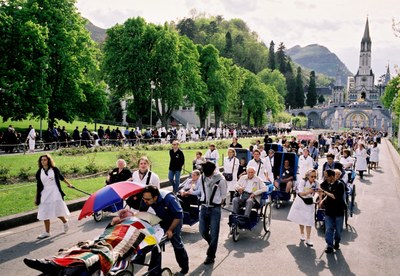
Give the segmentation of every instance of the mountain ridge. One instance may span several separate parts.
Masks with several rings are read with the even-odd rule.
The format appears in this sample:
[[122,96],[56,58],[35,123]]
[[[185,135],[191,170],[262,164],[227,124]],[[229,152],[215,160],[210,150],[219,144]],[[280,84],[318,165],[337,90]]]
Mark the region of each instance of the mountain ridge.
[[340,82],[336,81],[335,85],[340,85],[345,86],[347,82],[347,76],[354,76],[344,63],[338,58],[336,54],[332,52],[326,47],[322,45],[316,44],[311,44],[304,47],[297,45],[292,47],[286,51],[286,54],[291,57],[294,62],[307,69],[326,75],[335,79],[339,75],[339,81]]

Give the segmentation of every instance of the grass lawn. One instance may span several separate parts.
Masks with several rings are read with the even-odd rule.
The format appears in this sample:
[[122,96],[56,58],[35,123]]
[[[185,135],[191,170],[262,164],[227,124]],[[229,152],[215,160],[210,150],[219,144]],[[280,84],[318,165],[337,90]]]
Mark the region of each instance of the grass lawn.
[[[34,204],[34,200],[36,192],[36,182],[26,182],[23,183],[0,185],[0,200],[2,203],[0,206],[0,217],[20,213],[38,208]],[[61,170],[67,166],[74,166],[83,167],[93,160],[98,166],[107,170],[114,167],[119,151],[114,151],[110,152],[103,152],[91,153],[80,156],[59,156],[52,154],[56,164]],[[20,175],[22,170],[27,175],[34,176],[37,170],[37,163],[40,153],[35,154],[15,155],[4,155],[0,156],[0,166],[9,168],[10,175],[15,176]],[[157,151],[149,150],[142,153],[148,156],[152,163],[152,170],[159,175],[161,180],[166,180],[168,176],[169,155],[167,150],[161,150]],[[69,179],[73,185],[82,190],[92,193],[100,188],[104,186],[105,176],[86,178],[81,177]],[[181,144],[185,155],[185,165],[184,169],[187,171],[192,171],[192,161],[195,156],[196,149],[184,149],[187,144]],[[66,194],[65,200],[70,200],[87,196],[73,189],[68,189],[62,181],[63,189]],[[241,139],[240,143],[246,148],[256,139]],[[219,149],[220,159],[219,165],[222,165],[223,156],[226,156],[227,149]],[[181,174],[188,174],[184,170]],[[204,154],[206,150],[201,150]]]

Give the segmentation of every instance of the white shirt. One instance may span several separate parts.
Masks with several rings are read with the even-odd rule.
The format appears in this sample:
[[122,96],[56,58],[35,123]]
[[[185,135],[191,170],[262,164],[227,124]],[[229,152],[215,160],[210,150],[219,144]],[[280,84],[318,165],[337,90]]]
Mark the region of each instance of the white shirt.
[[260,162],[262,163],[258,163],[253,159],[251,160],[250,160],[247,166],[248,167],[252,167],[255,169],[256,175],[257,176],[264,182],[268,181],[267,178],[268,173],[266,165],[261,159]]
[[299,159],[299,174],[300,178],[304,178],[306,173],[310,170],[313,169],[314,165],[314,161],[312,157],[308,155],[306,159],[303,154]]
[[[140,179],[139,170],[137,170],[133,172],[132,177],[132,181],[135,183],[146,185],[149,174],[150,170],[149,172],[148,170],[142,179]],[[158,176],[158,175],[153,172],[152,171],[150,177],[149,181],[149,185],[151,185],[156,186],[159,190],[160,188],[160,180]]]

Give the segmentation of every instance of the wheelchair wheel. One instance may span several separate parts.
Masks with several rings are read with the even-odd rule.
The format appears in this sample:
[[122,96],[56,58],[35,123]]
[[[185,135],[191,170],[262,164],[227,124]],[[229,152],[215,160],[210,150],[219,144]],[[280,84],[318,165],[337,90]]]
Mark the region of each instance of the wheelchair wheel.
[[349,205],[350,217],[354,216],[353,215],[354,206],[356,193],[356,187],[354,184],[353,189],[351,195],[351,200]]
[[270,231],[271,217],[272,210],[271,209],[271,203],[269,202],[267,202],[265,206],[263,208],[263,226],[266,233],[268,233]]
[[99,222],[103,219],[104,215],[103,211],[101,210],[102,211],[95,212],[93,215],[94,220],[97,222]]
[[233,241],[236,242],[238,241],[239,235],[238,229],[237,225],[233,225],[231,229]]
[[163,276],[172,276],[173,274],[170,268],[166,267],[162,269],[161,274]]
[[121,271],[115,274],[115,276],[133,276],[133,273],[128,270],[124,270],[122,271]]

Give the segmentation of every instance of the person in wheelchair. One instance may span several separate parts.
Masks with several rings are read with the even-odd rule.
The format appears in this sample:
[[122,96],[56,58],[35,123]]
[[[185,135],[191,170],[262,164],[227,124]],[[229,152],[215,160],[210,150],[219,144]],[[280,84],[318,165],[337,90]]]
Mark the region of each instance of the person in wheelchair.
[[245,206],[245,210],[244,215],[249,218],[251,211],[255,204],[260,204],[261,200],[261,195],[267,191],[267,187],[264,183],[259,177],[255,175],[257,170],[253,167],[249,166],[247,169],[247,175],[243,175],[239,180],[235,188],[238,196],[233,199],[233,213],[238,215],[240,207]]
[[293,185],[294,174],[294,170],[290,165],[289,160],[284,160],[284,168],[283,168],[281,176],[277,175],[276,179],[274,182],[274,186],[280,191],[285,191],[286,193],[290,193]]
[[190,212],[191,210],[190,205],[197,205],[199,200],[198,196],[191,194],[195,191],[199,189],[201,172],[199,170],[195,170],[191,173],[191,177],[186,179],[181,185],[180,183],[179,190],[177,196],[179,198],[182,208],[184,212]]

